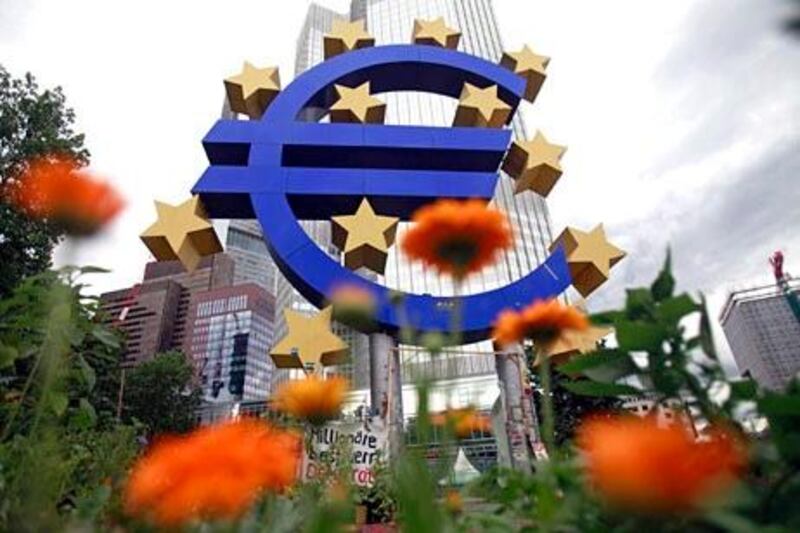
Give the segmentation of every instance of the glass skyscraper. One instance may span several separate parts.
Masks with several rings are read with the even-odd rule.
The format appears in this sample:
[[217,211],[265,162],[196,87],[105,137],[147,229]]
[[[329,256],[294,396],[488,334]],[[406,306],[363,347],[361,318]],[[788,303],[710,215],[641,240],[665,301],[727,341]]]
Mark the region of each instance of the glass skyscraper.
[[[311,4],[296,44],[295,75],[298,75],[324,60],[323,38],[332,28],[334,19],[350,19],[347,15],[340,14],[316,4]],[[340,374],[347,378],[355,388],[368,388],[369,369],[367,336],[334,322],[332,330],[350,346],[352,362],[329,369],[329,372]],[[316,308],[306,301],[291,285],[280,272],[276,272],[276,295],[275,340],[280,339],[288,332],[283,312],[287,308],[309,313],[316,312]],[[330,223],[326,221],[301,221],[301,225],[311,238],[329,255],[338,259],[341,253],[332,245]],[[309,110],[305,119],[315,120],[323,117],[325,110]],[[280,381],[289,378],[290,371],[276,371],[276,380]]]
[[224,233],[224,239],[226,251],[234,260],[235,264],[234,279],[234,284],[255,283],[274,296],[276,292],[276,267],[269,254],[263,236],[260,224],[254,220],[232,220]]
[[258,285],[247,283],[203,292],[196,295],[187,315],[190,330],[183,351],[194,362],[205,402],[228,404],[239,401],[262,401],[269,395],[274,365],[265,355],[273,341],[274,296]]
[[[415,18],[430,19],[444,17],[446,24],[462,32],[459,50],[499,63],[503,48],[491,0],[354,0],[351,5],[351,18],[366,20],[367,30],[376,38],[376,45],[410,42]],[[549,215],[544,199],[535,193],[527,192],[515,195],[512,179],[501,173],[493,202],[509,216],[514,231],[516,247],[504,254],[496,265],[469,278],[463,291],[467,293],[480,292],[505,285],[527,274],[545,260],[552,237]],[[386,124],[451,126],[458,101],[444,96],[411,92],[382,95],[387,104]],[[450,278],[438,275],[418,264],[411,264],[395,247],[390,255],[385,280],[388,286],[417,293],[429,293],[435,295],[448,295],[454,293]],[[522,118],[517,114],[512,123],[514,135],[518,138],[527,138],[527,133]],[[405,225],[401,224],[396,240],[401,241]]]
[[[443,16],[446,24],[462,31],[459,50],[496,62],[501,58],[503,48],[491,0],[352,0],[350,14],[342,14],[312,3],[297,42],[295,71],[298,75],[324,60],[323,36],[331,30],[334,19],[365,20],[367,31],[375,37],[377,46],[395,43],[410,43],[415,19],[432,19]],[[527,274],[545,260],[552,237],[550,220],[545,200],[531,191],[514,195],[513,180],[501,172],[493,203],[509,215],[515,236],[515,248],[503,254],[495,266],[468,278],[461,290],[465,293],[481,292],[505,285]],[[444,394],[440,401],[450,403],[477,403],[487,409],[496,396],[497,388],[491,343],[486,342],[453,350],[445,357],[459,359],[453,364],[434,364],[424,351],[402,346],[404,374],[410,380],[416,366],[426,373],[433,368]],[[378,95],[387,103],[385,123],[392,125],[422,125],[451,127],[458,101],[444,96],[413,92]],[[385,276],[378,276],[378,281],[390,287],[410,292],[450,296],[454,290],[451,280],[408,260],[395,245],[390,251]],[[340,369],[350,376],[357,388],[367,387],[369,369],[366,337],[338,326],[336,331],[352,344],[355,367]],[[277,273],[277,291],[276,340],[286,332],[280,309],[290,306],[297,309],[314,309]],[[339,253],[331,246],[329,222],[304,222],[304,228],[320,247],[335,258]],[[511,125],[516,138],[528,138],[522,118],[518,114]],[[413,415],[415,402],[410,388],[404,392],[407,415]],[[315,120],[323,116],[324,110],[310,110],[306,119]],[[403,222],[398,229],[397,243],[401,241],[408,225]],[[451,369],[471,368],[468,378]]]

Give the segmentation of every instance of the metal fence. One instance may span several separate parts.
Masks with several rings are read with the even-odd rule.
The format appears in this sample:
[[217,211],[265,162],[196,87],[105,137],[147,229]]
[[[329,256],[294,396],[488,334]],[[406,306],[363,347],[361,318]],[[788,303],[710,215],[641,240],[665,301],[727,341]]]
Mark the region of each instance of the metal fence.
[[478,376],[491,375],[496,374],[494,354],[485,352],[457,353],[450,353],[446,352],[433,356],[422,350],[403,347],[401,351],[401,365],[402,379],[404,383],[411,383],[420,378],[430,379],[436,381]]

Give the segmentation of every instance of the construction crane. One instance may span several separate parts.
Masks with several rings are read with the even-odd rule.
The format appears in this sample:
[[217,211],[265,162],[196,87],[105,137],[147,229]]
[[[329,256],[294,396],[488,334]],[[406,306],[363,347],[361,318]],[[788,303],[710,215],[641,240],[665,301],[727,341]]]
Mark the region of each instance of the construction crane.
[[791,288],[789,284],[790,275],[784,271],[783,266],[784,260],[784,256],[781,251],[777,251],[768,259],[772,266],[777,286],[786,299],[791,309],[798,321],[800,321],[800,300],[795,292]]

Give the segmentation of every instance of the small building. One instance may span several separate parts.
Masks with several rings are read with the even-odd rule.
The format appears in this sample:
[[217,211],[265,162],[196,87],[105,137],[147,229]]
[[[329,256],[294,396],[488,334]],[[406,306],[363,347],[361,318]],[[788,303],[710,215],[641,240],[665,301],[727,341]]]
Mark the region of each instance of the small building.
[[[800,321],[793,313],[785,296],[774,283],[769,285],[732,292],[728,297],[720,316],[720,321],[736,361],[741,372],[749,375],[764,387],[776,390],[783,388],[800,369]],[[800,278],[787,279],[789,290],[800,295]]]

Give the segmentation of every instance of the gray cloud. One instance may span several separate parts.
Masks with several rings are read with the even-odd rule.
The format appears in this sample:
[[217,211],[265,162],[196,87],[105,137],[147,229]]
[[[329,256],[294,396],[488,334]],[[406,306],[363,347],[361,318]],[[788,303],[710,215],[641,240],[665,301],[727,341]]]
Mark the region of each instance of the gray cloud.
[[[619,266],[615,276],[599,297],[598,305],[618,303],[624,286],[648,284],[661,265],[667,245],[673,248],[675,271],[682,288],[689,290],[716,290],[733,281],[756,275],[768,274],[766,258],[775,246],[800,244],[796,230],[800,225],[800,154],[797,143],[783,143],[737,174],[731,176],[722,187],[708,187],[692,205],[681,205],[668,201],[645,220],[634,220],[608,230],[611,234],[628,236],[621,245],[630,251],[630,257]],[[665,228],[676,227],[675,231],[665,234]]]
[[[785,4],[780,0],[755,1],[749,0],[711,0],[696,4],[687,17],[682,34],[656,71],[655,80],[662,88],[674,118],[691,121],[691,125],[679,139],[665,139],[665,149],[662,157],[655,160],[648,174],[657,176],[661,170],[683,163],[689,163],[728,146],[747,135],[772,135],[791,126],[792,120],[800,117],[800,78],[797,74],[800,63],[800,45],[780,30]],[[768,123],[770,117],[785,116],[786,123]]]
[[[594,299],[593,309],[620,304],[625,286],[649,284],[662,263],[667,244],[673,248],[675,271],[682,288],[689,290],[720,291],[757,277],[768,279],[766,256],[777,247],[794,247],[795,255],[789,257],[789,264],[800,264],[800,178],[800,99],[796,98],[800,91],[800,45],[780,30],[784,4],[778,0],[758,2],[747,0],[711,0],[698,3],[690,10],[673,45],[655,71],[655,82],[664,94],[665,113],[690,125],[677,138],[664,138],[664,147],[640,177],[673,192],[666,194],[657,208],[640,219],[629,220],[608,228],[610,235],[619,236],[619,244],[630,252],[609,283]],[[695,195],[682,194],[678,177],[685,180],[688,173],[697,172]],[[729,166],[710,159],[721,155],[736,161],[735,147],[741,147],[741,160]],[[695,172],[696,166],[710,160],[716,163]]]

